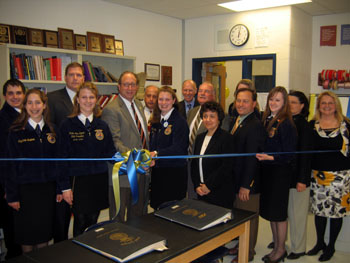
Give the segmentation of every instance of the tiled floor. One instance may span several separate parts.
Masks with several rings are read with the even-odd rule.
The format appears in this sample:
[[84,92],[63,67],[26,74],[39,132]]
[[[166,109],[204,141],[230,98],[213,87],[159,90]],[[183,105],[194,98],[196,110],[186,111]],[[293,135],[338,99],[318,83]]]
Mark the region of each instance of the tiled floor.
[[[272,236],[269,222],[265,220],[260,217],[259,224],[259,228],[258,239],[256,247],[256,254],[254,258],[253,263],[260,263],[264,262],[261,259],[262,257],[271,251],[267,246],[272,240]],[[307,250],[311,249],[315,245],[316,241],[316,235],[313,220],[313,215],[309,214],[308,219],[307,245]],[[345,253],[337,250],[332,258],[329,262],[336,263],[350,263],[350,253]],[[304,256],[296,260],[289,260],[287,259],[283,262],[290,263],[314,263],[319,262],[318,259],[321,253],[316,256]],[[230,263],[233,258],[232,256],[228,256],[224,258],[224,263]],[[288,253],[290,247],[288,239],[287,242],[287,247]]]
[[[256,254],[253,263],[259,263],[264,262],[260,259],[265,255],[271,251],[266,247],[272,240],[272,236],[269,222],[261,218],[260,217],[258,240],[256,248]],[[307,246],[307,250],[311,249],[314,245],[316,241],[316,237],[315,232],[313,220],[313,215],[310,214],[308,218],[308,233]],[[329,262],[336,263],[350,263],[350,253],[345,253],[340,251],[336,251],[333,257]],[[305,256],[300,258],[296,260],[286,260],[283,262],[290,263],[317,263],[320,252],[318,256]],[[102,211],[100,215],[99,220],[100,221],[108,220],[108,209]],[[226,256],[224,259],[224,263],[230,263],[234,256]],[[70,227],[70,237],[72,237],[72,221]],[[287,250],[289,250],[289,242],[287,239]]]

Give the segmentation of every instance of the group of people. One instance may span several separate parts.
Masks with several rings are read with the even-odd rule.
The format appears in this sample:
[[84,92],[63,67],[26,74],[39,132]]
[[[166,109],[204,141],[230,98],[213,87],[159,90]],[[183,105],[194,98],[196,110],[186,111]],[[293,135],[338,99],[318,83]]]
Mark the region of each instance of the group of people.
[[[84,71],[80,63],[72,62],[65,70],[66,87],[46,95],[36,89],[26,90],[19,80],[9,80],[4,84],[3,93],[6,101],[0,113],[0,129],[1,157],[54,158],[111,158],[117,151],[122,153],[135,149],[149,149],[151,157],[164,156],[185,156],[178,159],[156,159],[145,173],[137,175],[138,201],[134,204],[127,175],[119,176],[120,194],[120,209],[117,213],[111,176],[113,163],[100,161],[57,161],[14,162],[2,163],[1,190],[1,210],[6,212],[4,227],[8,257],[19,255],[19,243],[24,253],[45,246],[53,238],[57,242],[67,239],[70,216],[74,214],[73,236],[80,235],[88,227],[96,223],[101,210],[109,207],[110,219],[116,219],[122,222],[147,213],[148,203],[154,209],[159,209],[168,202],[185,198],[194,198],[230,209],[234,207],[257,212],[251,221],[249,251],[249,261],[253,261],[257,239],[259,215],[270,221],[273,238],[272,251],[262,258],[266,262],[281,262],[287,255],[285,244],[288,224],[287,217],[290,224],[291,250],[288,259],[297,259],[306,253],[306,226],[310,195],[317,233],[317,245],[306,254],[315,255],[322,250],[320,261],[328,260],[333,256],[335,243],[341,228],[343,217],[349,214],[350,187],[349,142],[350,121],[342,114],[339,99],[332,92],[324,92],[318,96],[315,118],[308,124],[308,100],[302,92],[293,91],[288,94],[284,87],[275,87],[269,93],[265,109],[261,115],[253,82],[244,78],[237,85],[232,106],[227,115],[216,99],[215,87],[209,82],[203,82],[198,88],[193,80],[185,80],[182,87],[183,101],[178,102],[176,94],[171,87],[148,86],[145,90],[144,105],[135,98],[139,84],[137,76],[132,72],[122,72],[118,82],[119,95],[101,111],[97,101],[99,92],[93,83],[84,82]],[[203,155],[224,153],[251,153],[251,155],[234,157],[186,159],[187,154]],[[325,245],[324,238],[327,218],[331,218],[329,244]],[[336,150],[332,152],[312,154],[296,154],[295,151]],[[232,248],[230,254],[238,253],[238,248]]]

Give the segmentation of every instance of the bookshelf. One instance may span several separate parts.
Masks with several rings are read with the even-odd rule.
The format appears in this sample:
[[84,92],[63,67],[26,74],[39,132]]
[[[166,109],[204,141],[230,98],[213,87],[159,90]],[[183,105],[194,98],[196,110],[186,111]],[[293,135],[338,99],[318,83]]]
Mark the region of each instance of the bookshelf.
[[[56,56],[67,56],[71,58],[72,62],[75,61],[81,64],[84,61],[89,61],[94,65],[102,66],[107,70],[117,77],[123,72],[127,70],[130,71],[135,72],[135,66],[136,58],[129,56],[120,56],[111,54],[101,53],[82,51],[52,48],[23,45],[9,44],[0,45],[0,78],[1,86],[11,77],[10,72],[10,54],[14,53],[17,55],[23,53],[28,56],[32,56],[37,55],[42,56],[45,58]],[[21,79],[21,80],[27,88],[40,87],[46,87],[48,92],[60,89],[65,85],[64,78],[64,72],[62,72],[62,81],[44,80],[29,80]],[[99,94],[110,94],[117,91],[117,83],[99,82],[94,82],[99,89]]]

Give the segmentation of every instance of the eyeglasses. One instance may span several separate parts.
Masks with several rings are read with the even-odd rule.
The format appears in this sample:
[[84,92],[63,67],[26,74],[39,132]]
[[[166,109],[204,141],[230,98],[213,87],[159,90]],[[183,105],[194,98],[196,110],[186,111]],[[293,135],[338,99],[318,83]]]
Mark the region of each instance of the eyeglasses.
[[125,88],[132,87],[133,88],[137,86],[137,84],[135,83],[122,83],[122,86]]

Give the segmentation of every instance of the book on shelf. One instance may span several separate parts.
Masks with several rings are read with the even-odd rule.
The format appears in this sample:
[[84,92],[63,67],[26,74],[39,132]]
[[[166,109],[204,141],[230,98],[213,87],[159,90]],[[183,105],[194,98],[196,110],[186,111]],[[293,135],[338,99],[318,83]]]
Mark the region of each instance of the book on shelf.
[[152,233],[146,232],[122,223],[114,222],[113,223],[109,223],[97,228],[84,233],[81,235],[73,239],[74,242],[101,255],[118,262],[125,262],[155,250],[160,251],[167,249],[166,244],[166,240],[162,237]]
[[114,100],[115,100],[118,95],[119,94],[113,94],[109,95],[101,95],[98,100],[98,103],[100,106],[102,110],[106,105]]
[[198,200],[186,199],[182,199],[184,200],[174,202],[173,204],[162,209],[155,211],[154,215],[168,220],[177,223],[196,229],[201,231],[222,223],[225,223],[233,218],[232,210],[222,207],[210,204],[203,201]]
[[47,58],[37,55],[30,56],[26,56],[24,53],[16,54],[14,52],[10,54],[10,67],[11,77],[20,79],[25,80],[43,80],[62,81],[65,68],[72,60],[70,56],[55,56]]

